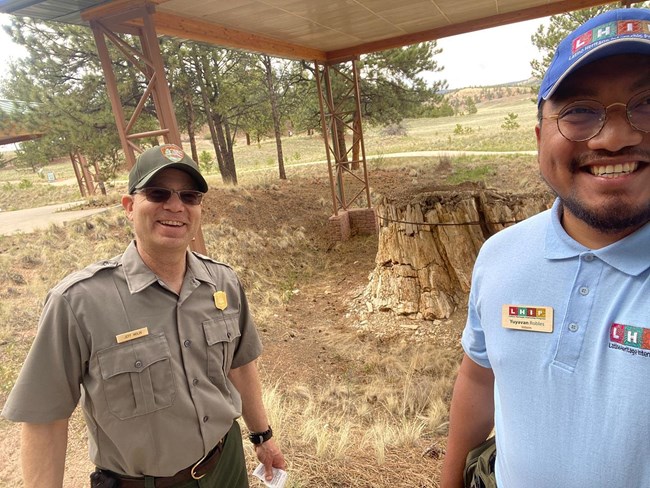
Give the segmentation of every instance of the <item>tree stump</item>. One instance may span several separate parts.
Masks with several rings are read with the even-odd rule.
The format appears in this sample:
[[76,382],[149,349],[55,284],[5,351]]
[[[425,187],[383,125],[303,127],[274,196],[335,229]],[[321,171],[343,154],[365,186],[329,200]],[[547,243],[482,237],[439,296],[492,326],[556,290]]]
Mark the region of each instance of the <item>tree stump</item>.
[[374,310],[387,311],[428,320],[448,318],[460,303],[466,302],[470,286],[473,265],[479,249],[487,238],[502,229],[549,208],[554,200],[550,193],[525,194],[507,194],[485,189],[463,191],[436,191],[417,195],[409,201],[383,200],[376,208],[380,226],[378,249],[375,268],[372,272],[366,294]]

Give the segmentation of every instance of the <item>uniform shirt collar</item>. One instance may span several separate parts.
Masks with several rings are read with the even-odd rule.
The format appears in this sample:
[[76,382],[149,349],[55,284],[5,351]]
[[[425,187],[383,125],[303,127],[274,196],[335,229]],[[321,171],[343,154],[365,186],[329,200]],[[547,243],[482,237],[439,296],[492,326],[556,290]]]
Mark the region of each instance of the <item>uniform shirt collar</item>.
[[589,252],[611,266],[629,275],[637,276],[650,267],[650,259],[648,255],[650,247],[650,222],[633,233],[618,241],[598,250],[592,250],[579,243],[569,236],[561,225],[560,219],[561,203],[556,199],[551,210],[551,221],[546,231],[545,254],[546,259],[563,259],[575,257],[583,253]]
[[[122,256],[122,265],[127,283],[131,294],[137,293],[143,290],[152,284],[158,281],[157,277],[143,261],[139,254],[134,240],[129,245]],[[214,284],[214,280],[201,260],[192,253],[187,251],[188,275],[197,280]]]

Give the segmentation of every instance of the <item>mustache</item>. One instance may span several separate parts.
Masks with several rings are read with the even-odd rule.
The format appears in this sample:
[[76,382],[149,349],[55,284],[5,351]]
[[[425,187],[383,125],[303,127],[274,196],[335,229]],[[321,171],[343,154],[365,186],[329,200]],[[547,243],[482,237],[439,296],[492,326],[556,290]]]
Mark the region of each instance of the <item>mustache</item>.
[[623,158],[644,163],[650,162],[650,151],[638,148],[624,148],[618,151],[598,150],[583,153],[575,157],[571,162],[570,169],[576,171],[581,167],[596,161],[602,161],[603,159],[614,158]]

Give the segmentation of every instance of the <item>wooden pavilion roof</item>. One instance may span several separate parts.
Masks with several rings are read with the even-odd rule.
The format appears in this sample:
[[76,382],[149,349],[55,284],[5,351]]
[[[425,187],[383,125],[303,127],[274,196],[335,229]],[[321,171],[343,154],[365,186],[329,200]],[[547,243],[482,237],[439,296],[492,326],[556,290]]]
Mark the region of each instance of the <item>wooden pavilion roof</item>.
[[282,57],[296,59],[315,60],[323,62],[348,59],[362,54],[550,15],[607,3],[600,0],[293,0],[41,0],[5,0],[0,3],[0,12],[46,20],[74,23],[85,23],[95,18],[116,14],[149,4],[155,9],[154,22],[158,34],[173,36]]

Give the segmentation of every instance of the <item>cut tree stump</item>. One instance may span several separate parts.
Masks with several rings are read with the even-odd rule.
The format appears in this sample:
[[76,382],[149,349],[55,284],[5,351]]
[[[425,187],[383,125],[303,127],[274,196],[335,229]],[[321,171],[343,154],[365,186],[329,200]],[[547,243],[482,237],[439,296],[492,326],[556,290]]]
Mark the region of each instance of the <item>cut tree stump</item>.
[[548,192],[532,194],[509,194],[483,189],[462,191],[438,191],[416,195],[409,201],[383,200],[376,208],[380,229],[376,265],[365,293],[374,310],[387,311],[428,320],[448,318],[458,305],[467,301],[473,265],[479,249],[488,237],[509,226],[551,207],[554,196]]

